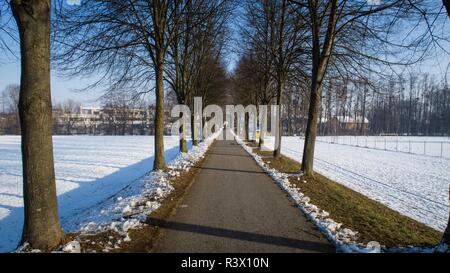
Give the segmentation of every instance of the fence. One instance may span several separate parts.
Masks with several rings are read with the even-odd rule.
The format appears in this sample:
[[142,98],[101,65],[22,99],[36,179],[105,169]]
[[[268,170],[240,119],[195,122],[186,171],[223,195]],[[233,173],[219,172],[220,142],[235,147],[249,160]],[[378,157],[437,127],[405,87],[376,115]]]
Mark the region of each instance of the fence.
[[439,157],[444,158],[450,158],[450,141],[445,141],[443,137],[439,137],[438,140],[419,140],[421,137],[394,137],[364,136],[322,136],[318,137],[317,141],[333,144],[347,145],[351,146],[382,150],[399,152]]

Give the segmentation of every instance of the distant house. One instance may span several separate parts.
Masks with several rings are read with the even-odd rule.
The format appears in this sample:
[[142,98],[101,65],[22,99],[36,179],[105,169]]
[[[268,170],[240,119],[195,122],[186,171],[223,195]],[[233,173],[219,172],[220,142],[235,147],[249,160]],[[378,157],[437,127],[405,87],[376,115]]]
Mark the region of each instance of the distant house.
[[[56,130],[58,134],[106,134],[110,135],[123,134],[154,134],[154,128],[153,124],[155,107],[151,106],[146,108],[112,107],[80,107],[72,112],[65,112],[59,109],[55,109],[53,113]],[[168,121],[165,122],[165,134],[170,133],[171,123]],[[166,113],[166,118],[171,113]]]
[[343,134],[354,134],[358,133],[363,132],[363,134],[367,133],[369,126],[369,121],[366,117],[358,116],[334,116],[329,120],[326,118],[322,118],[320,123],[322,134],[332,135]]

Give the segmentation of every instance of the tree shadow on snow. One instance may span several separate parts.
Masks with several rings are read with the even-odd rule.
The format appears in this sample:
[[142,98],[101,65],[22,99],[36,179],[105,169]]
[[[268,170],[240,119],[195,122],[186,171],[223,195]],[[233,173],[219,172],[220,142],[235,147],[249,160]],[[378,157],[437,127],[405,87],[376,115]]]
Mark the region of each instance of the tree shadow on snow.
[[[81,213],[96,207],[117,194],[119,192],[150,172],[153,168],[154,155],[133,164],[123,167],[116,171],[110,174],[100,178],[85,182],[63,181],[77,184],[77,187],[58,196],[58,211],[63,229],[67,229],[72,219]],[[0,220],[0,252],[7,252],[14,251],[19,244],[23,227],[24,210],[23,206],[16,207],[0,204],[0,210],[8,210],[9,214],[4,218]],[[173,148],[165,150],[165,157],[167,163],[171,161],[179,154],[179,146],[174,146]],[[188,146],[190,150],[193,144],[189,142]],[[22,196],[13,196],[18,197],[22,198]]]

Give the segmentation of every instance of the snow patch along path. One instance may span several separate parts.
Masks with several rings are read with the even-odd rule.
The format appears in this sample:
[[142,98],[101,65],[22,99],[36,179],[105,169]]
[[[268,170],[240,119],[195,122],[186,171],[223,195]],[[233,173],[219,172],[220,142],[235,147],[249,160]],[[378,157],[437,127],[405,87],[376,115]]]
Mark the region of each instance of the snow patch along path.
[[147,216],[157,209],[173,189],[170,182],[173,178],[178,177],[184,172],[189,171],[199,160],[203,158],[211,143],[217,138],[221,130],[190,149],[187,153],[179,153],[177,157],[167,164],[167,170],[163,171],[152,171],[134,181],[111,197],[97,205],[79,214],[70,221],[71,225],[68,228],[86,233],[94,233],[107,230],[114,230],[126,238],[123,240],[130,240],[128,233],[129,229],[141,226],[146,220]]
[[[333,180],[384,204],[392,209],[436,229],[443,231],[447,225],[449,207],[448,196],[450,181],[450,159],[408,154],[399,152],[376,150],[344,145],[316,142],[314,167],[316,171]],[[282,154],[301,162],[304,141],[298,137],[282,137]],[[268,138],[265,142],[265,146],[269,149],[273,148],[274,138]]]
[[[80,218],[86,211],[114,195],[151,170],[153,165],[154,143],[154,136],[55,136],[53,140],[54,146],[55,166],[59,213],[63,229],[67,231],[76,230],[79,226]],[[16,248],[22,232],[23,220],[22,169],[20,146],[20,136],[0,136],[0,252],[12,251]],[[179,137],[166,136],[165,141],[165,154],[167,163],[173,161],[179,154],[178,146],[179,142]]]

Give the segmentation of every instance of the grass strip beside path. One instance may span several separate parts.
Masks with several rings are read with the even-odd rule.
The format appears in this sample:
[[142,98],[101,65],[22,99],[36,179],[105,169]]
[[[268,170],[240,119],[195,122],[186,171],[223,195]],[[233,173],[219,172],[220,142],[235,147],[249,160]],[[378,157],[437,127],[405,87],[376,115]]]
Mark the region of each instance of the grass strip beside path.
[[[358,242],[366,244],[371,241],[376,241],[388,248],[392,247],[411,246],[434,246],[438,244],[442,237],[442,233],[397,212],[380,203],[329,179],[321,174],[315,173],[314,178],[303,176],[290,176],[289,181],[294,185],[303,193],[310,198],[311,203],[330,213],[330,218],[359,233]],[[299,162],[285,156],[281,156],[278,158],[272,158],[273,151],[261,151],[257,148],[253,148],[254,152],[261,156],[266,164],[270,167],[284,173],[297,173],[301,166]]]

